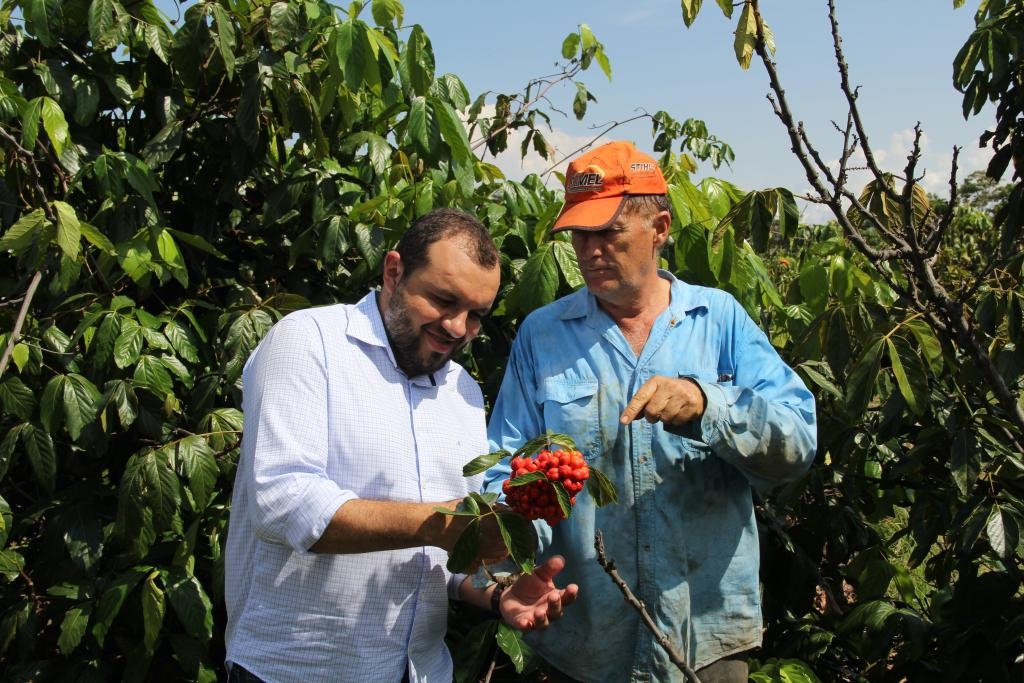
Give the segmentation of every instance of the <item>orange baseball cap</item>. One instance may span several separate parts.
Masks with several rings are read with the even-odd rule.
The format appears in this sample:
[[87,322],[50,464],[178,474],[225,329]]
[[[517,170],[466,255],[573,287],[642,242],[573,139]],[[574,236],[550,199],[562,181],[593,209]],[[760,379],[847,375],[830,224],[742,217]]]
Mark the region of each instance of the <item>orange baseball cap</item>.
[[625,197],[631,195],[663,195],[668,193],[667,184],[657,162],[651,157],[641,152],[630,142],[615,141],[597,148],[579,157],[570,163],[566,174],[565,203],[552,228],[552,232],[570,229],[577,230],[600,230],[609,226],[616,218]]

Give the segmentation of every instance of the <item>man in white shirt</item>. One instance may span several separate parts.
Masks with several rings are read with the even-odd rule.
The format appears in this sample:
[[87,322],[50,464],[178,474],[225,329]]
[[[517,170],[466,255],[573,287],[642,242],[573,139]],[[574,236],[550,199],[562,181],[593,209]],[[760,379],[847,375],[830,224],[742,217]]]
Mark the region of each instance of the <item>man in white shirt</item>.
[[[451,681],[452,661],[444,641],[449,596],[486,608],[494,604],[506,623],[521,629],[544,629],[576,597],[576,586],[558,590],[552,580],[565,562],[555,557],[502,593],[446,571],[447,556],[465,525],[465,518],[439,514],[436,505],[452,508],[466,493],[479,490],[483,475],[462,477],[462,465],[488,450],[483,399],[477,382],[450,357],[477,335],[497,293],[500,278],[499,255],[485,226],[461,211],[440,208],[419,219],[385,257],[381,291],[372,291],[357,304],[319,307],[289,314],[274,327],[248,360],[243,375],[244,438],[235,483],[225,559],[228,681]],[[506,549],[495,526],[484,529],[479,560],[491,563],[505,557]]]

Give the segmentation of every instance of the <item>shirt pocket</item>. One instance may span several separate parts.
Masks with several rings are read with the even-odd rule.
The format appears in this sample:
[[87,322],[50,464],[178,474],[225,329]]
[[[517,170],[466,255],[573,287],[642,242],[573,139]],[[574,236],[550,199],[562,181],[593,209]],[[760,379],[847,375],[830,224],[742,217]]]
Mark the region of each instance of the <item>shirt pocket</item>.
[[599,403],[598,398],[599,384],[597,380],[581,380],[567,381],[561,378],[545,378],[538,390],[537,401],[541,407],[545,429],[571,437],[586,458],[591,459],[599,454],[597,448],[599,428]]

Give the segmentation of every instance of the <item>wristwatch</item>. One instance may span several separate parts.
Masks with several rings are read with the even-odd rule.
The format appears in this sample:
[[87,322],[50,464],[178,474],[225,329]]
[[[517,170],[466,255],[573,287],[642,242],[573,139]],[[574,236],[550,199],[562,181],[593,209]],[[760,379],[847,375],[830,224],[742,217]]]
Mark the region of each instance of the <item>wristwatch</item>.
[[500,607],[500,600],[502,595],[507,588],[507,586],[501,583],[496,583],[493,591],[492,592],[490,602],[492,611],[500,615],[501,614]]

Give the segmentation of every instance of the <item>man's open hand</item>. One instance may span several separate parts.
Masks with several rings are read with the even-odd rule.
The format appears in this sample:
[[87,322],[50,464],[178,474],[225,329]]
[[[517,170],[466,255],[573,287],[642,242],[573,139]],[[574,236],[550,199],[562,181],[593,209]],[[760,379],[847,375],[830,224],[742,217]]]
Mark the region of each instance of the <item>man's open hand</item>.
[[555,620],[561,618],[564,608],[575,601],[578,591],[577,584],[571,584],[564,589],[558,589],[553,582],[553,578],[565,567],[565,559],[560,556],[553,556],[539,566],[530,574],[524,574],[500,596],[500,612],[506,623],[521,630],[544,630]]

